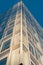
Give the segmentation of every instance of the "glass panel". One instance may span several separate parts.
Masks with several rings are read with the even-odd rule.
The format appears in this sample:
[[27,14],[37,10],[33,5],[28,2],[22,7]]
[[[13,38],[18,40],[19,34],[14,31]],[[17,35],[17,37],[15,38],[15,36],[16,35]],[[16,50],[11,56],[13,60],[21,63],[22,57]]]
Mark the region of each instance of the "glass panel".
[[2,52],[3,51],[8,48],[9,48],[10,44],[10,40],[9,40],[5,42],[4,43],[2,48]]
[[24,36],[26,36],[26,32],[23,30],[22,32]]
[[11,34],[13,30],[14,29],[11,29],[7,31],[7,35]]
[[32,63],[31,61],[31,65],[35,65]]
[[0,65],[6,65],[7,58],[3,58],[5,59],[0,60]]
[[35,56],[38,60],[37,50],[35,48]]
[[29,44],[29,49],[32,53],[34,56],[34,51],[32,46]]
[[9,26],[13,25],[14,27],[14,21],[13,21],[9,23]]

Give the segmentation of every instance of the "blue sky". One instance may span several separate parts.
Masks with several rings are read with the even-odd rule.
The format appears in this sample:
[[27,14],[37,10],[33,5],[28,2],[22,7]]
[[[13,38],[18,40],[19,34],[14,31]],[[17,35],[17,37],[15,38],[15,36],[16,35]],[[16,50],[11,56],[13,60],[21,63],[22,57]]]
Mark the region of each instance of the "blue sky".
[[[26,5],[33,15],[37,20],[42,27],[43,27],[43,0],[22,0],[24,3]],[[0,14],[1,14],[8,10],[8,9],[19,1],[21,0],[0,0]]]

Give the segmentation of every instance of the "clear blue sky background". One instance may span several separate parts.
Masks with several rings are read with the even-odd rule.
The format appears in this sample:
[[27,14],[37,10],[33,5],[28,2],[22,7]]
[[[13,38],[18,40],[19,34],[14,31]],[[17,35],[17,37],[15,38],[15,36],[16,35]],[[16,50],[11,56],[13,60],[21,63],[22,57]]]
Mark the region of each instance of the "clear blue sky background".
[[[33,15],[37,20],[42,27],[43,27],[43,0],[23,0],[24,4],[26,5]],[[21,0],[0,0],[0,14],[5,12],[7,10],[12,6],[15,4],[19,1]]]

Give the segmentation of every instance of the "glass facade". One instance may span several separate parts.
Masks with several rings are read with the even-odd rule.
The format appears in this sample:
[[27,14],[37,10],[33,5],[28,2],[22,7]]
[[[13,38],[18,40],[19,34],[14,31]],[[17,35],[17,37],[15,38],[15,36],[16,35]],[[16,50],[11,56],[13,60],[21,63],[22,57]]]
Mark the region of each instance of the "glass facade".
[[31,61],[31,65],[35,65],[32,63]]
[[34,56],[34,50],[31,44],[29,44],[29,49],[32,53]]
[[31,65],[38,65],[40,64],[36,62],[38,61],[35,61],[31,56]]
[[3,51],[9,48],[10,46],[10,40],[8,40],[4,42],[2,48],[1,52],[2,51]]
[[3,58],[5,59],[0,60],[0,65],[6,65],[7,58]]
[[41,62],[40,55],[41,55],[39,51],[37,50],[39,49],[37,49],[33,46],[30,44],[29,45],[29,49],[31,53],[35,56],[38,61],[39,59],[39,62]]
[[11,30],[8,30],[6,35],[8,35],[12,33],[13,31],[13,29],[9,29]]

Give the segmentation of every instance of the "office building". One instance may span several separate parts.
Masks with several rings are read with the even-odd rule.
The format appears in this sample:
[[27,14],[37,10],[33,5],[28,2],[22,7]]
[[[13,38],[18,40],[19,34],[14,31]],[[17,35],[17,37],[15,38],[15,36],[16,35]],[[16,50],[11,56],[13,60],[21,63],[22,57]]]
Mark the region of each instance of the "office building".
[[4,18],[4,21],[6,21],[6,23],[4,31],[2,37],[0,41],[0,65],[43,65],[42,59],[43,55],[43,51],[42,53],[43,49],[43,47],[42,43],[43,45],[42,39],[43,41],[43,34],[42,36],[43,32],[42,28],[36,20],[32,15],[28,9],[27,8],[22,1],[20,2],[19,2],[9,9],[6,14]]

